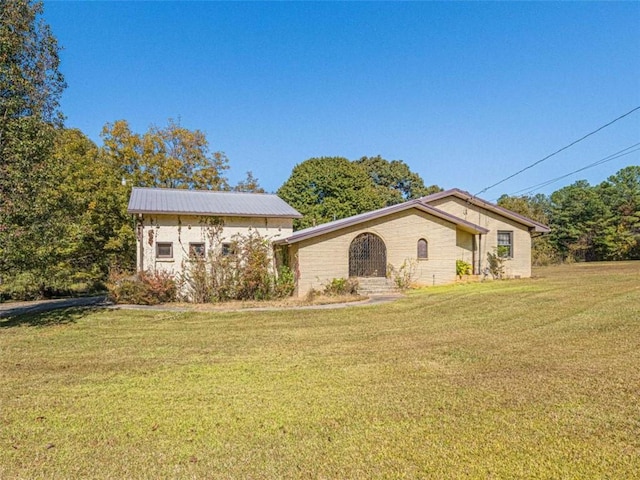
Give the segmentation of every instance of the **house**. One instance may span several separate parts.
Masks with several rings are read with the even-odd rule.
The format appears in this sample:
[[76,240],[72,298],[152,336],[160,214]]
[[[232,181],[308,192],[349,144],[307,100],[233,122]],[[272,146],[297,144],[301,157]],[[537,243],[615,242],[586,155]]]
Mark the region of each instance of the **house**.
[[188,260],[194,257],[206,257],[212,249],[217,249],[223,254],[230,253],[233,237],[238,234],[245,235],[252,231],[269,240],[284,238],[293,234],[293,219],[302,217],[299,213],[276,195],[234,192],[198,191],[181,189],[133,188],[127,210],[135,216],[137,245],[137,271],[154,270],[181,273]]
[[474,274],[482,272],[486,266],[487,253],[502,245],[506,251],[505,272],[508,277],[529,277],[531,273],[531,236],[550,231],[546,226],[458,189],[452,189],[417,199],[302,230],[274,241],[276,247],[282,249],[296,273],[298,296],[304,295],[312,289],[320,289],[334,278],[356,277],[361,281],[373,278],[389,284],[388,276],[401,270],[410,271],[412,283],[424,285],[434,285],[450,283],[456,280],[456,260],[462,260],[472,265]]
[[297,295],[302,296],[313,289],[319,289],[336,278],[357,278],[362,285],[372,281],[392,286],[394,276],[406,274],[415,285],[437,285],[455,282],[457,259],[471,264],[474,274],[480,274],[487,267],[487,255],[501,246],[504,250],[506,276],[514,278],[531,276],[531,237],[550,231],[547,226],[457,189],[453,189],[294,232],[293,219],[302,217],[299,213],[276,195],[229,192],[198,191],[171,189],[133,188],[128,209],[136,218],[137,252],[137,267],[138,271],[157,270],[180,273],[192,258],[208,256],[212,249],[223,255],[232,253],[232,241],[235,235],[253,232],[272,242],[277,254],[274,259],[289,265],[295,273]]
[[[507,277],[531,277],[531,236],[547,233],[551,230],[547,226],[509,210],[474,196],[468,192],[455,188],[421,198],[422,202],[460,218],[474,223],[489,230],[488,233],[475,239],[463,234],[459,235],[457,239],[458,250],[458,258],[473,264],[475,274],[483,271],[488,253],[492,251],[499,246],[506,250],[505,273]],[[470,249],[477,254],[471,259],[469,252]]]

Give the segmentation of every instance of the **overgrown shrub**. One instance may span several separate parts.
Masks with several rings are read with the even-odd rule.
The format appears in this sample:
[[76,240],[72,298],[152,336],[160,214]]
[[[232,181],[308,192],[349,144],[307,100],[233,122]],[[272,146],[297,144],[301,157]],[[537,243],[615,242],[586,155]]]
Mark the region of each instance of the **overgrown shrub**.
[[222,251],[220,237],[220,230],[212,231],[208,258],[190,260],[183,268],[179,290],[185,299],[194,302],[211,302],[233,300],[264,300],[292,295],[295,288],[295,279],[289,267],[282,267],[277,276],[273,268],[270,242],[254,230],[245,235],[238,234],[232,238],[228,249]]
[[324,294],[328,296],[357,295],[358,283],[357,279],[334,278],[328,283],[324,287]]
[[172,274],[164,271],[155,271],[151,272],[141,272],[135,275],[118,272],[111,272],[107,286],[110,298],[116,303],[126,303],[147,305],[151,305],[175,301],[177,296],[177,284]]
[[295,289],[295,277],[293,272],[290,268],[286,266],[282,266],[279,271],[278,276],[276,280],[274,294],[276,298],[284,298],[290,296],[294,293]]
[[243,300],[253,299],[256,300],[264,300],[272,297],[272,287],[274,282],[274,276],[270,271],[271,260],[270,259],[270,245],[268,241],[260,236],[258,233],[250,232],[248,235],[238,236],[235,241],[236,247],[236,253],[241,261],[236,265],[239,269],[239,286],[237,294],[238,299]]
[[387,264],[387,277],[392,278],[397,288],[401,290],[405,290],[411,287],[415,279],[415,275],[417,266],[417,261],[414,259],[405,259],[400,267],[397,269],[391,264]]
[[487,252],[487,256],[489,273],[491,274],[493,279],[503,279],[505,272],[505,266],[506,256],[505,258],[506,251],[505,247],[493,248],[493,252]]

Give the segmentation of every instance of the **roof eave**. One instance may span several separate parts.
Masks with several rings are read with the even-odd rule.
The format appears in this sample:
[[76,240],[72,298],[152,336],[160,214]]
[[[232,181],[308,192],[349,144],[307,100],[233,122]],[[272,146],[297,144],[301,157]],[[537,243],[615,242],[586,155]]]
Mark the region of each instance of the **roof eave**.
[[223,213],[187,211],[174,211],[152,210],[132,209],[128,209],[127,212],[132,215],[143,214],[170,215],[182,215],[205,216],[232,217],[270,218],[283,218],[296,219],[304,217],[299,213],[295,215],[291,214],[267,214],[245,213]]
[[455,188],[423,197],[420,200],[428,204],[429,202],[438,200],[450,196],[454,196],[458,198],[472,203],[483,208],[493,211],[513,221],[534,229],[537,233],[550,233],[549,227],[517,213],[505,208],[475,196],[468,192]]
[[380,209],[358,217],[356,220],[350,222],[348,218],[341,222],[335,223],[331,222],[324,227],[320,225],[303,233],[294,234],[289,237],[273,242],[279,245],[296,243],[325,234],[367,221],[374,220],[391,214],[400,212],[408,209],[415,208],[421,211],[446,221],[468,232],[478,234],[487,234],[489,230],[461,219],[450,214],[425,204],[416,199],[403,203]]

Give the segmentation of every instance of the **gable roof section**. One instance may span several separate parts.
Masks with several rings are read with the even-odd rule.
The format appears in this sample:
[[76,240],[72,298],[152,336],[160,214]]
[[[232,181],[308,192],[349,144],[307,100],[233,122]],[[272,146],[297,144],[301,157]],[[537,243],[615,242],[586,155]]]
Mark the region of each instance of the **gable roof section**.
[[535,232],[546,233],[550,231],[549,227],[517,213],[477,197],[466,191],[465,191],[456,188],[432,194],[418,199],[425,204],[429,204],[434,201],[451,196],[458,198],[477,206],[493,212],[497,214],[533,229]]
[[414,208],[454,224],[462,229],[471,233],[477,233],[484,234],[489,231],[482,227],[466,221],[436,208],[422,203],[419,199],[415,199],[399,204],[337,220],[298,231],[286,238],[275,241],[276,244],[292,244],[324,234],[332,232],[368,221],[373,220],[395,213]]
[[288,218],[302,218],[301,214],[275,194],[266,194],[196,190],[153,188],[133,188],[128,207],[128,212],[132,214],[152,213],[157,214],[185,214],[209,216],[273,217]]

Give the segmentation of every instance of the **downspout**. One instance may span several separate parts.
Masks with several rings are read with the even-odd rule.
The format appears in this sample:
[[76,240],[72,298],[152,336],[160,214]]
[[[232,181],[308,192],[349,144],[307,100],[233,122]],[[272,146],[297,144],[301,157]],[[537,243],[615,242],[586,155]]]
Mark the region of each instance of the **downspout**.
[[478,275],[479,273],[477,269],[476,270],[477,264],[476,266],[477,252],[477,234],[474,234],[472,238],[472,262],[473,272],[471,272],[475,275]]
[[139,260],[139,272],[144,272],[144,241],[143,243],[144,235],[144,220],[142,214],[138,214],[137,231],[138,248]]
[[479,234],[478,237],[478,274],[482,274],[482,234]]

